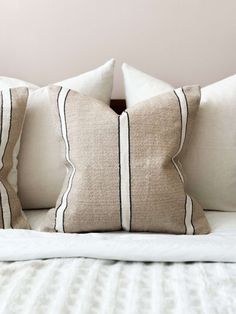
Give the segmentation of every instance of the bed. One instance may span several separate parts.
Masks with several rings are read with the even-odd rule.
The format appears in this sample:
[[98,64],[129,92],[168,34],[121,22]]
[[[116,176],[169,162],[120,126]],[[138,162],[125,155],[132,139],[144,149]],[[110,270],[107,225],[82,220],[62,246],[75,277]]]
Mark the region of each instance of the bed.
[[236,291],[236,237],[236,213],[207,211],[206,214],[212,229],[212,233],[208,235],[197,236],[152,234],[109,233],[74,234],[46,233],[37,231],[48,210],[27,210],[26,214],[34,230],[0,230],[0,313],[126,313],[235,313],[236,303],[235,295]]
[[[206,215],[211,227],[211,234],[195,236],[120,232],[71,234],[38,232],[48,210],[43,210],[24,210],[33,230],[0,230],[0,314],[170,314],[236,314],[236,212],[206,211]],[[198,83],[203,86],[235,73],[235,1],[230,0],[227,6],[223,1],[152,1],[147,5],[147,1],[126,1],[122,4],[117,1],[101,1],[98,6],[92,1],[71,1],[69,5],[65,0],[53,1],[5,1],[2,9],[0,33],[1,43],[0,58],[0,75],[26,79],[42,86],[76,75],[102,63],[110,56],[115,56],[119,62],[129,62],[152,75],[168,80],[175,86],[186,84]],[[113,97],[124,98],[123,80],[121,70],[117,69]],[[119,115],[125,108],[124,99],[112,100],[111,106]],[[228,194],[235,182],[233,177],[230,185],[222,189],[222,193]],[[35,151],[35,162],[40,161],[42,157]],[[31,176],[30,183],[37,180],[37,176]],[[194,22],[197,17],[201,17],[201,23]],[[28,171],[28,159],[23,161]],[[27,191],[25,195],[35,196]]]

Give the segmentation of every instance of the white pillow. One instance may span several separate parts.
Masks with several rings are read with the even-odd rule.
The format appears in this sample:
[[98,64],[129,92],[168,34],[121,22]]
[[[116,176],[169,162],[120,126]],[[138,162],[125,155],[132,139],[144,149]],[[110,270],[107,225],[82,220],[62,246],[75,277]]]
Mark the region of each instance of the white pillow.
[[[30,90],[27,112],[23,129],[19,155],[18,178],[18,183],[19,195],[22,203],[22,207],[26,209],[43,208],[47,208],[54,207],[63,183],[65,176],[64,160],[60,158],[61,156],[60,151],[61,147],[55,139],[55,134],[49,109],[48,87],[39,88],[38,86],[20,80],[2,77],[0,77],[0,90],[4,87],[8,87],[27,86]],[[80,75],[54,84],[73,89],[83,94],[93,97],[102,101],[109,105],[112,91],[114,66],[115,61],[113,59],[92,71]],[[12,171],[8,179],[15,187],[16,183],[16,171]],[[16,167],[16,160],[14,164]]]
[[[194,196],[205,209],[221,210],[226,211],[236,211],[236,74],[225,79],[205,87],[201,91],[202,97],[199,112],[196,119],[191,139],[182,160],[183,168],[186,175],[186,189],[188,193]],[[170,85],[164,82],[148,76],[144,73],[124,64],[123,69],[127,106],[132,106],[139,102],[157,94],[161,93],[166,89],[173,89]],[[131,78],[133,82],[131,87],[130,83]]]
[[122,66],[126,98],[126,104],[127,108],[128,108],[137,103],[157,95],[159,94],[170,90],[174,88],[170,85],[147,74],[132,67],[125,63]]
[[0,89],[2,90],[6,88],[15,88],[20,86],[22,87],[26,87],[30,89],[33,89],[40,88],[39,86],[29,83],[29,82],[18,79],[8,77],[0,76]]

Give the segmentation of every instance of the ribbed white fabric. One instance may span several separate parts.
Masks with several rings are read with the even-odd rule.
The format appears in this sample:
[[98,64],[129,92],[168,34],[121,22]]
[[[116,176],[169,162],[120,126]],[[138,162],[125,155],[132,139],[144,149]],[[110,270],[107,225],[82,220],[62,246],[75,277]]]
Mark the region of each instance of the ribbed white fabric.
[[71,173],[66,191],[65,192],[62,197],[61,203],[60,203],[59,207],[57,207],[55,214],[56,215],[55,220],[56,222],[55,227],[56,231],[63,232],[64,232],[64,213],[67,207],[67,198],[72,185],[73,175],[74,177],[75,172],[75,168],[73,163],[71,162],[69,152],[69,143],[67,133],[67,129],[65,113],[65,105],[67,94],[68,96],[69,89],[63,88],[62,88],[59,93],[58,98],[58,108],[61,126],[62,136],[64,141],[65,147],[65,156],[66,160],[68,163]]
[[124,230],[129,231],[130,229],[131,208],[130,207],[130,173],[129,168],[130,170],[129,159],[129,127],[128,114],[127,112],[123,112],[120,117],[119,120],[120,125],[119,130],[120,142],[119,140],[120,146],[120,180],[121,206],[122,226]]
[[168,313],[183,314],[208,313],[206,314],[225,313],[234,314],[236,306],[236,264],[226,263],[193,263],[189,264],[177,263],[157,263],[119,262],[91,259],[74,258],[70,259],[41,260],[24,262],[0,263],[0,313],[16,314],[47,313],[54,313],[61,314],[68,313],[91,314],[159,314]]
[[[188,114],[188,107],[185,96],[183,92],[182,88],[180,88],[175,90],[175,94],[177,95],[180,107],[181,115],[181,125],[182,127],[181,132],[181,136],[180,145],[178,150],[174,156],[173,155],[172,162],[174,163],[175,167],[176,168],[183,183],[184,183],[184,178],[175,159],[180,153],[183,147],[186,135],[187,126]],[[192,205],[192,201],[189,195],[187,193],[186,195],[186,202],[185,207],[186,213],[185,218],[186,234],[192,235],[194,233],[194,229],[192,223],[192,210],[193,212]]]

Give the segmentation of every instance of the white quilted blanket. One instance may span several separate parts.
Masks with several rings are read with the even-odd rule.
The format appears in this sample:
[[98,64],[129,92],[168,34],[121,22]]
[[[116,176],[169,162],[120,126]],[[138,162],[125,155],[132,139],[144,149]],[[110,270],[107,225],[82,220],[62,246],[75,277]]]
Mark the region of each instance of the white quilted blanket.
[[58,259],[15,262],[0,262],[0,313],[9,314],[70,314],[162,314],[235,314],[236,308],[236,264],[226,263],[150,263],[110,261],[80,258]]

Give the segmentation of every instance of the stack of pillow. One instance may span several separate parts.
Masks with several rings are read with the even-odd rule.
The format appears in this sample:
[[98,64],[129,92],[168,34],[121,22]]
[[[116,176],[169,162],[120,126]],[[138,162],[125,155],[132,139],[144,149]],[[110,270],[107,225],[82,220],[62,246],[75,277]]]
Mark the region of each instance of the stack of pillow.
[[115,231],[121,230],[181,234],[204,234],[210,231],[203,209],[231,211],[236,210],[236,163],[235,159],[236,141],[236,75],[201,89],[197,86],[189,86],[176,89],[167,83],[154,78],[126,64],[123,65],[123,70],[127,109],[119,116],[109,107],[113,82],[114,60],[110,60],[99,68],[76,77],[42,88],[20,80],[0,77],[0,159],[0,228],[30,228],[22,209],[35,209],[50,208],[43,222],[42,231],[67,232]]

